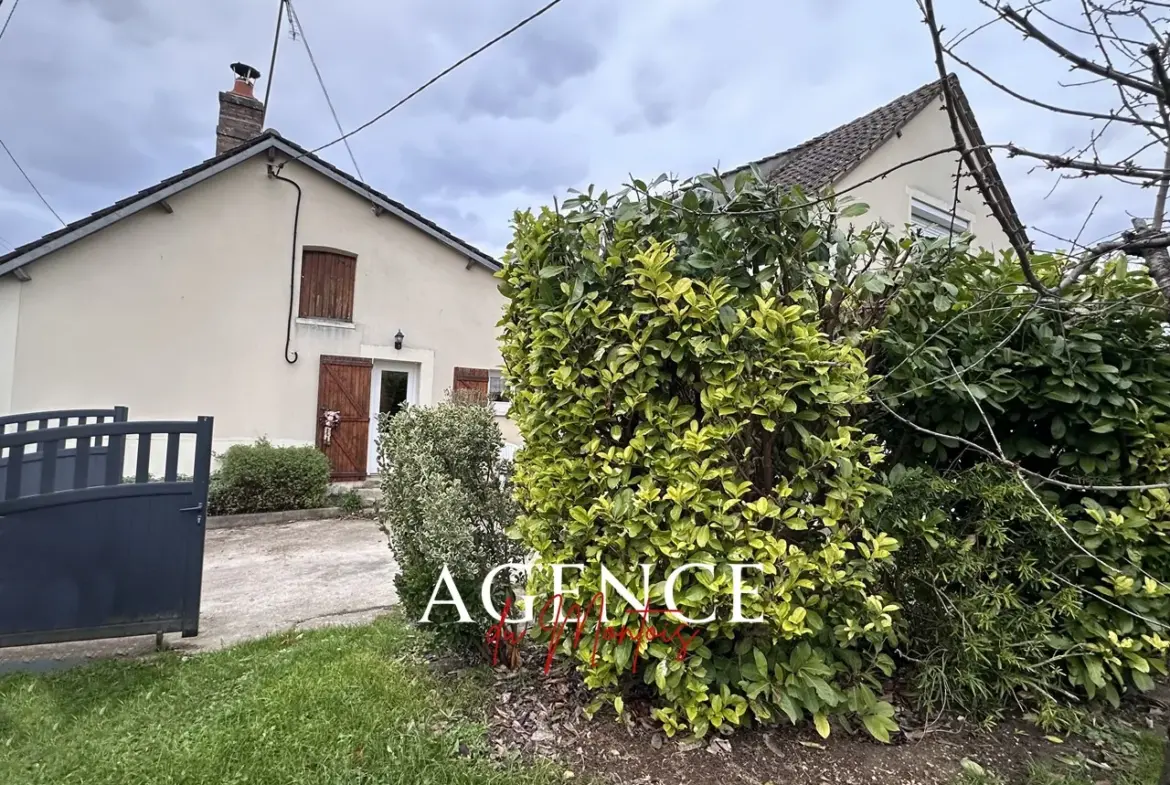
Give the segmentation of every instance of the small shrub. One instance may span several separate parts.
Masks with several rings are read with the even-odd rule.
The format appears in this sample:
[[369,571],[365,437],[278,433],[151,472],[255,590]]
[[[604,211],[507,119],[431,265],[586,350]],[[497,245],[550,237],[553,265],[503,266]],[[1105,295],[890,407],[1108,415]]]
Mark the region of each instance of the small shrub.
[[[505,534],[516,518],[516,506],[511,497],[510,464],[499,456],[504,441],[489,406],[481,402],[448,401],[432,408],[408,407],[392,417],[384,415],[379,423],[379,464],[383,493],[381,517],[401,571],[394,581],[400,602],[411,620],[421,620],[442,569],[446,565],[475,623],[454,623],[459,617],[452,605],[434,607],[429,618],[439,644],[463,654],[482,652],[486,630],[499,619],[490,619],[480,604],[481,579],[496,565],[521,560],[523,550]],[[499,580],[500,591],[507,591],[506,580]],[[496,596],[496,608],[502,605],[502,596]],[[445,591],[440,591],[441,599],[450,599]]]
[[314,447],[275,447],[264,438],[251,445],[233,445],[224,454],[220,468],[211,479],[209,494],[209,512],[214,515],[268,512],[317,508],[323,506],[329,483],[330,468],[327,457]]

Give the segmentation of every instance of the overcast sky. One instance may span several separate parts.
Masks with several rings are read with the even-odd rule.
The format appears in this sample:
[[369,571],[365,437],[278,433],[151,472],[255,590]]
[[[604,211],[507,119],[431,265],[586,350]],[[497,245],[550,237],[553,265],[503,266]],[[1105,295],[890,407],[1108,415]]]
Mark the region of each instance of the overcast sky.
[[[504,249],[512,210],[545,204],[571,187],[619,185],[629,177],[727,168],[779,151],[866,112],[936,78],[928,36],[912,0],[568,0],[351,140],[367,182],[494,254]],[[239,59],[267,71],[278,0],[203,0],[187,3],[146,0],[23,0],[0,44],[0,135],[65,221],[74,220],[214,154],[218,93],[233,81],[228,64]],[[543,4],[540,0],[296,0],[295,4],[345,128],[361,124],[446,66]],[[1001,172],[1026,223],[1072,236],[1099,193],[1107,195],[1085,235],[1086,239],[1126,226],[1125,209],[1148,213],[1148,194],[1098,180],[1063,185],[1048,199],[1054,176],[1001,158]],[[302,43],[289,39],[285,23],[267,125],[308,148],[337,136]],[[957,67],[988,142],[1012,141],[1057,153],[1087,137],[1088,125],[1026,108]],[[1002,79],[1039,97],[1066,98],[1057,83],[1068,71],[1035,45],[993,27],[963,45],[969,55]],[[0,252],[59,226],[8,160],[0,156]],[[937,0],[940,16],[952,31],[981,24],[988,13],[973,0]],[[336,145],[324,157],[352,172],[344,147]],[[1,20],[15,0],[0,0]]]

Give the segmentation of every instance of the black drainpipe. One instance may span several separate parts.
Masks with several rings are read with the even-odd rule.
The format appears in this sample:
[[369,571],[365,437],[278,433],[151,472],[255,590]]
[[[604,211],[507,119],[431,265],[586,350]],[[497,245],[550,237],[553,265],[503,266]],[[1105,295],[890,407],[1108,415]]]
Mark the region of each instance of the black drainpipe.
[[286,323],[286,341],[284,353],[285,360],[290,364],[295,364],[299,357],[298,352],[292,352],[290,360],[291,332],[293,316],[297,243],[299,222],[299,215],[302,197],[302,190],[298,183],[277,173],[275,168],[271,163],[268,167],[269,177],[286,182],[294,186],[297,191],[297,198],[294,219],[292,238],[292,249],[291,254],[288,315]]

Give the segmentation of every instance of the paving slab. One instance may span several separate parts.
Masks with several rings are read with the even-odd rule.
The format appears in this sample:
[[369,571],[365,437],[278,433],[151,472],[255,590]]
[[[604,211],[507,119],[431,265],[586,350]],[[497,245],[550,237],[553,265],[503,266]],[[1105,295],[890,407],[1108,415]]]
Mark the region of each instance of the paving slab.
[[[186,639],[171,633],[164,640],[169,648],[186,652],[209,651],[288,629],[305,629],[329,625],[365,623],[388,611],[396,599],[393,586],[394,562],[384,533],[369,519],[328,519],[207,531],[199,636]],[[20,647],[0,648],[0,674],[16,670],[50,671],[100,658],[140,656],[155,651],[152,636]]]

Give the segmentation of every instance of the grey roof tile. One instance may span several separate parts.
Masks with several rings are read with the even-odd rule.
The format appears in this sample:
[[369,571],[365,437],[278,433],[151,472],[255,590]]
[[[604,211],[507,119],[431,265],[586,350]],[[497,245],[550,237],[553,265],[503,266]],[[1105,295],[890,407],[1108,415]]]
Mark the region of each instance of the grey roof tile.
[[[723,176],[730,176],[756,165],[768,182],[787,187],[798,187],[811,195],[837,182],[896,134],[936,99],[945,96],[944,80],[940,79],[922,86],[856,119],[793,147],[726,172]],[[1012,230],[1026,239],[1026,233],[991,155],[983,146],[985,142],[957,76],[951,74],[947,77],[955,95],[958,115],[967,137],[976,148],[975,155],[981,169],[986,175],[993,198],[1004,206]]]

